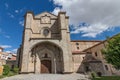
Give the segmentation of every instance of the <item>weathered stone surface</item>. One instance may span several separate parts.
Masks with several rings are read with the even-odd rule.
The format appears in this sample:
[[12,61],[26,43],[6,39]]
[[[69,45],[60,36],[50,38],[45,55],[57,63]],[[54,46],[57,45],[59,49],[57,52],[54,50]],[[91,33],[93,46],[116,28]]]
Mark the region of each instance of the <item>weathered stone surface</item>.
[[[32,12],[28,12],[25,17],[25,26],[23,34],[23,39],[22,44],[18,51],[19,52],[18,56],[18,64],[20,68],[20,72],[23,73],[34,73],[38,74],[42,73],[43,69],[49,72],[54,73],[74,73],[72,72],[86,73],[86,66],[88,69],[89,67],[91,72],[99,73],[99,72],[103,74],[101,75],[110,75],[115,74],[119,75],[120,73],[120,71],[117,70],[111,65],[106,62],[103,55],[102,56],[101,50],[106,47],[104,46],[108,43],[105,41],[86,41],[82,40],[78,41],[70,41],[69,21],[69,17],[68,16],[67,17],[65,12],[59,12],[58,16],[52,14],[47,12],[44,12],[35,16]],[[88,57],[87,59],[88,59],[87,63],[88,64],[84,63],[84,60],[87,56],[89,52],[92,57]],[[47,61],[47,63],[41,63],[44,62]],[[47,30],[47,33],[44,31]],[[89,58],[90,58],[91,61],[89,61]],[[46,64],[50,64],[49,66]],[[98,63],[97,61],[98,59]],[[100,64],[99,62],[100,60]]]
[[91,80],[87,78],[89,77],[87,75],[77,74],[63,74],[65,75],[59,74],[40,74],[42,75],[38,74],[24,74],[26,75],[21,74],[23,75],[18,75],[6,78],[2,79],[3,80]]
[[[40,62],[43,60],[48,60],[51,62],[51,66],[48,67],[51,67],[51,73],[69,73],[73,72],[73,68],[72,55],[70,41],[70,34],[67,32],[69,31],[68,24],[68,18],[67,18],[65,13],[64,12],[60,13],[59,12],[59,16],[56,16],[49,13],[45,12],[39,15],[35,16],[34,17],[33,13],[28,12],[26,15],[24,32],[23,35],[24,35],[23,38],[22,48],[20,52],[21,52],[21,59],[20,72],[23,73],[41,73],[43,63]],[[48,55],[49,58],[44,58],[43,55]],[[47,35],[45,35],[44,30],[47,30]],[[47,65],[48,64],[44,65],[47,66]]]

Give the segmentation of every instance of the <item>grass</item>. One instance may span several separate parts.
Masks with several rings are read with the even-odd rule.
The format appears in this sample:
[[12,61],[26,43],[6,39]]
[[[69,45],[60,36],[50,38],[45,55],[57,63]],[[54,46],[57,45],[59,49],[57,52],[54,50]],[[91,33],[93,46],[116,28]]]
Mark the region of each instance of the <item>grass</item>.
[[13,72],[11,70],[8,75],[0,75],[0,79],[3,78],[13,76],[18,74]]
[[100,77],[92,79],[93,80],[120,80],[120,76],[102,76],[104,77]]
[[7,76],[1,75],[0,74],[0,79],[5,77]]

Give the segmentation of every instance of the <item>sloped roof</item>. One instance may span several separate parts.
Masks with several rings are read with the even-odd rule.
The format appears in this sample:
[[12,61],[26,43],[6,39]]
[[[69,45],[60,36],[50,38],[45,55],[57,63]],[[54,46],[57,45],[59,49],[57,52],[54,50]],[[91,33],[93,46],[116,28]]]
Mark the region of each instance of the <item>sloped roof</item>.
[[[99,43],[88,48],[83,51],[84,52],[88,50],[97,46],[103,44],[107,41],[107,39],[103,41],[102,41]],[[120,33],[117,34],[109,38],[110,39],[114,38],[115,36],[120,35]]]
[[97,59],[96,58],[91,55],[93,54],[87,54],[84,59],[83,62],[84,63],[97,62],[101,62],[101,60]]
[[1,46],[0,49],[3,49]]
[[16,60],[16,56],[12,56],[11,58],[8,58],[8,60]]

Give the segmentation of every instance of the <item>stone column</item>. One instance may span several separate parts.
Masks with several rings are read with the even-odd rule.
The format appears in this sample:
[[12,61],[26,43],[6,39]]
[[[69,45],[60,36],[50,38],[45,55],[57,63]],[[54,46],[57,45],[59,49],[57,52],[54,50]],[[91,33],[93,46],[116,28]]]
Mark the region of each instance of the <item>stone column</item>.
[[40,60],[38,54],[36,54],[35,61],[35,74],[39,74],[40,72],[40,67],[41,69],[40,65],[41,67]]

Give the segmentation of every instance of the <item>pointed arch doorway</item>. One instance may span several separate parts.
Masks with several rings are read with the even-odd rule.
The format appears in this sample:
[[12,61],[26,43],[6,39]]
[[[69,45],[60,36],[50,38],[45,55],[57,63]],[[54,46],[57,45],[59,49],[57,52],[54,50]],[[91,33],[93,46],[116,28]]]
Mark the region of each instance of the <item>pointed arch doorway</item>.
[[51,60],[42,60],[41,63],[41,73],[51,73]]
[[32,59],[34,59],[34,72],[37,73],[56,73],[54,74],[58,73],[62,73],[64,69],[63,64],[63,53],[61,48],[55,44],[53,43],[47,42],[43,42],[38,44],[32,48],[32,56],[34,56],[36,57]]

